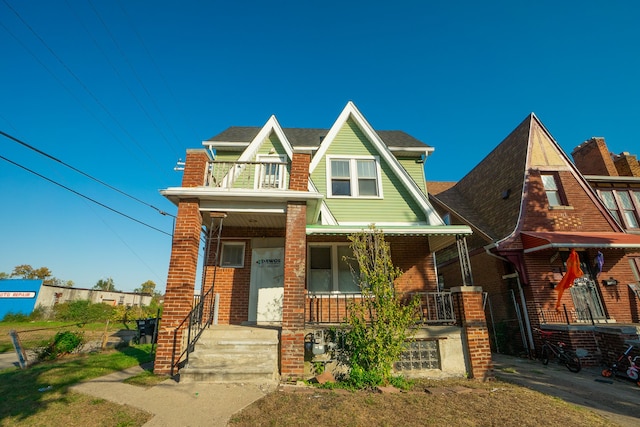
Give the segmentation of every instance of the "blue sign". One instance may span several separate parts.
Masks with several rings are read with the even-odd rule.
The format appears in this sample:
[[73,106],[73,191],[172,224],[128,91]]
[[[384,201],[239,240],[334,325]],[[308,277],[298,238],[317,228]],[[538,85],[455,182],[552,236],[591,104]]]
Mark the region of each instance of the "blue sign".
[[29,315],[33,311],[43,280],[11,279],[2,279],[0,282],[0,321],[8,313]]

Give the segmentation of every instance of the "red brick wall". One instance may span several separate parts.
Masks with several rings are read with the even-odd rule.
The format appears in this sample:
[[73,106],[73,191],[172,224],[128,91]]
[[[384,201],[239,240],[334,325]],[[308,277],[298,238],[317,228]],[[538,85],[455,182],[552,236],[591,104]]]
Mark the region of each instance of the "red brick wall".
[[627,153],[623,153],[615,157],[614,163],[617,171],[620,176],[627,176],[640,177],[640,165],[635,155],[631,155]]
[[470,366],[470,377],[479,380],[488,380],[493,378],[493,366],[487,324],[483,307],[482,289],[479,287],[459,287],[453,289],[455,314],[462,327],[467,347],[467,355]]
[[572,156],[576,165],[582,174],[587,175],[594,175],[617,176],[617,171],[605,142],[604,138],[592,138],[574,149]]
[[283,312],[281,342],[281,375],[285,378],[301,378],[304,374],[304,314],[305,292],[306,258],[306,204],[297,202],[290,202],[287,206],[287,220],[285,240],[285,262],[284,285]]
[[[160,324],[154,370],[155,374],[169,374],[171,370],[171,360],[173,352],[174,330],[192,308],[200,239],[201,219],[198,200],[190,199],[180,201],[173,237],[172,248],[164,304],[163,315]],[[179,335],[177,341],[179,347],[181,342]],[[181,353],[181,348],[177,348],[177,354]]]
[[187,152],[184,171],[183,172],[182,187],[196,187],[203,186],[204,182],[207,163],[209,161],[209,157],[206,151],[202,149],[187,150]]
[[307,191],[308,189],[309,166],[310,162],[310,154],[294,152],[292,159],[289,189],[299,191]]
[[400,293],[423,291],[433,292],[437,290],[437,280],[433,258],[430,252],[428,237],[401,237],[389,236],[384,238],[390,244],[390,253],[393,264],[403,272],[402,276],[395,281],[395,290]]

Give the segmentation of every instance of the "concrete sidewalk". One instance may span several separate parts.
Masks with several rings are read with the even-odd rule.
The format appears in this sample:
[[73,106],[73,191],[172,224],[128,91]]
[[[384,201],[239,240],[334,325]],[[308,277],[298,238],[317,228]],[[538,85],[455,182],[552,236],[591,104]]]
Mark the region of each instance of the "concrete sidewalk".
[[546,366],[537,360],[532,360],[493,353],[493,358],[495,375],[500,379],[530,388],[548,395],[555,396],[567,402],[595,411],[607,419],[623,427],[636,427],[640,425],[640,412],[638,405],[640,401],[640,388],[634,382],[620,378],[605,378],[601,376],[601,367],[585,367],[578,373],[572,373],[565,367],[553,360]]
[[97,397],[116,403],[129,405],[153,414],[153,418],[144,426],[165,427],[183,426],[187,427],[214,426],[226,426],[231,416],[275,389],[277,384],[221,384],[179,383],[170,379],[148,389],[123,383],[124,379],[142,372],[142,368],[140,366],[117,372],[72,386],[73,391]]

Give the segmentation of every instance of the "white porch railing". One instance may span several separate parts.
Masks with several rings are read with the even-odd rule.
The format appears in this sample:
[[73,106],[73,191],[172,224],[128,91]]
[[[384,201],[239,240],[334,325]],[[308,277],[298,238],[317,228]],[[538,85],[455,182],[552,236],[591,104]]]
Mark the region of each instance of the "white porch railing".
[[289,167],[287,162],[274,161],[252,162],[229,162],[213,161],[208,164],[207,173],[205,177],[205,186],[215,188],[230,190],[256,190],[260,189],[277,190],[287,190],[289,183]]

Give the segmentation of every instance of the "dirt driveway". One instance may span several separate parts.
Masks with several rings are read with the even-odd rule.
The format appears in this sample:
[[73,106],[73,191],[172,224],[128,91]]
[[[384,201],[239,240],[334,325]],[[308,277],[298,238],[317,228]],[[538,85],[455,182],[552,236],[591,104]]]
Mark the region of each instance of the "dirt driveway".
[[640,388],[634,382],[620,378],[603,378],[600,373],[602,368],[584,368],[577,374],[572,373],[565,367],[552,361],[546,367],[539,361],[519,358],[505,355],[493,354],[496,376],[500,379],[536,390],[549,395],[555,396],[567,402],[593,410],[612,422],[624,427],[636,427],[640,425]]

